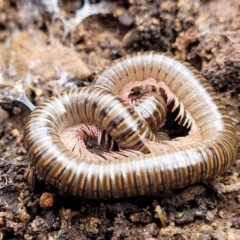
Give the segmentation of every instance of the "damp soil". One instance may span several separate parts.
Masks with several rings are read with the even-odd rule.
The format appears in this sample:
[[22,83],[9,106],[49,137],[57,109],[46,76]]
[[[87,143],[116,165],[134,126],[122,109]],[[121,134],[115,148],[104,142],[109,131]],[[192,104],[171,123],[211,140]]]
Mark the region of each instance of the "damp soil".
[[[26,94],[35,106],[52,96],[70,88],[89,85],[94,78],[98,74],[114,60],[127,54],[140,51],[150,50],[167,52],[189,63],[201,72],[215,89],[226,106],[236,128],[236,133],[239,139],[240,131],[240,0],[227,1],[223,0],[138,0],[108,1],[106,6],[100,8],[99,1],[89,1],[99,10],[99,14],[92,15],[81,20],[75,13],[83,7],[83,1],[70,1],[0,0],[0,94],[4,94],[7,86],[12,91],[18,82],[24,83]],[[77,198],[61,192],[39,179],[31,187],[26,180],[26,171],[29,161],[22,141],[23,127],[30,112],[23,104],[13,101],[1,104],[0,113],[0,239],[98,239],[152,240],[157,239],[189,239],[240,240],[240,162],[239,153],[233,166],[223,174],[208,182],[201,183],[181,189],[128,199],[112,200],[90,200]],[[90,14],[94,11],[90,8]]]

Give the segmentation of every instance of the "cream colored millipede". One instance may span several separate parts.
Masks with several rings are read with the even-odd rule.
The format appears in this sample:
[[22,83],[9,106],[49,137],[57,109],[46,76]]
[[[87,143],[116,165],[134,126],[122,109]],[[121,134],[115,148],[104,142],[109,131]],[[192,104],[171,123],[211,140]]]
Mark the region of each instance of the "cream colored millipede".
[[[116,61],[107,69],[100,74],[90,86],[79,89],[73,89],[58,96],[53,97],[41,104],[31,113],[24,129],[24,145],[31,161],[31,165],[36,169],[36,173],[61,190],[77,196],[95,199],[117,198],[148,194],[178,188],[212,178],[230,168],[236,157],[237,147],[237,141],[234,128],[230,118],[224,106],[212,88],[200,74],[186,63],[164,54],[153,52],[146,52],[129,55]],[[120,97],[122,91],[125,85],[135,81],[143,81],[147,79],[154,79],[159,87],[164,90],[167,97],[167,104],[173,103],[175,109],[179,109],[178,121],[188,126],[190,130],[190,136],[198,131],[201,139],[194,141],[163,141],[156,136],[144,118],[138,115],[131,105]],[[107,160],[98,156],[78,154],[66,146],[66,140],[63,135],[64,130],[80,123],[96,124],[100,128],[106,130],[124,151]]]

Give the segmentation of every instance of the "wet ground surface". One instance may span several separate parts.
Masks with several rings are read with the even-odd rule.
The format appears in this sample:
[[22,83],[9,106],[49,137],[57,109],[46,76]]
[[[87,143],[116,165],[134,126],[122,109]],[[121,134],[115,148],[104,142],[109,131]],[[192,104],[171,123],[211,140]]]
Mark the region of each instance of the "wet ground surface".
[[[173,0],[111,1],[104,3],[99,1],[91,2],[92,6],[85,5],[85,10],[76,14],[76,9],[84,9],[82,1],[12,1],[0,0],[0,90],[1,97],[8,89],[11,95],[15,85],[23,82],[28,96],[36,106],[53,95],[74,87],[86,86],[105,68],[114,60],[129,53],[145,50],[152,50],[168,52],[189,63],[200,71],[217,91],[224,102],[235,125],[238,139],[240,135],[240,4],[238,0],[227,1]],[[22,142],[23,127],[30,112],[23,104],[15,102],[2,104],[0,115],[0,239],[148,239],[194,239],[235,240],[240,239],[240,162],[239,154],[231,169],[211,181],[202,183],[173,191],[119,200],[87,200],[60,193],[53,187],[38,179],[33,187],[27,184],[25,174],[29,161]],[[99,14],[89,16],[85,13],[93,13],[93,7],[98,10]]]

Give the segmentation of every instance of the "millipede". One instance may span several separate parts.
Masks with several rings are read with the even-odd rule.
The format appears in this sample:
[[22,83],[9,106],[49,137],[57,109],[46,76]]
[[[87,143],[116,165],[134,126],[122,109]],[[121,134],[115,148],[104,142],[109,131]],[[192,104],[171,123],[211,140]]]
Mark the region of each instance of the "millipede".
[[[24,129],[24,145],[30,160],[30,164],[39,176],[62,191],[79,197],[94,199],[101,199],[130,197],[149,194],[182,187],[209,179],[229,169],[235,160],[237,151],[237,140],[234,127],[225,107],[206,79],[196,70],[188,64],[164,53],[152,52],[142,52],[126,56],[115,61],[97,77],[90,86],[81,88],[74,88],[50,99],[40,104],[30,115]],[[162,138],[153,130],[164,124],[162,120],[167,111],[165,105],[169,106],[173,104],[172,111],[178,109],[179,113],[176,120],[189,128],[189,141],[185,141],[184,137],[174,139]],[[118,151],[114,151],[111,146],[105,155],[90,153],[83,147],[82,142],[87,136],[83,136],[76,130],[88,124],[92,132],[96,132],[99,144],[104,139],[103,132],[109,134],[118,147]],[[133,85],[136,83],[147,88],[149,83],[152,87],[143,98],[134,104],[129,100],[123,98],[124,92],[127,85]],[[196,133],[200,133],[197,138],[190,138]],[[165,96],[159,98],[160,94]]]

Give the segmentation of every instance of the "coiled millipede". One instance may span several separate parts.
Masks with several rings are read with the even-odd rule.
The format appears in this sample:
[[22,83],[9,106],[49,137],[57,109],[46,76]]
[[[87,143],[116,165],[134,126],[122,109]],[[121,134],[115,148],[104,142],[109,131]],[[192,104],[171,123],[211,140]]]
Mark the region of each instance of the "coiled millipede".
[[[98,76],[90,87],[86,87],[79,89],[72,89],[41,104],[32,112],[24,129],[24,145],[31,161],[31,165],[36,169],[36,173],[61,190],[77,196],[102,199],[128,197],[147,194],[181,187],[214,177],[229,168],[236,158],[237,146],[237,141],[234,128],[225,108],[212,88],[200,74],[186,63],[181,62],[167,55],[153,52],[148,52],[130,55],[116,61]],[[173,110],[178,109],[180,121],[190,126],[190,136],[197,132],[201,135],[195,141],[194,137],[189,141],[179,140],[171,141],[159,139],[158,143],[154,143],[157,137],[147,125],[147,121],[138,115],[132,106],[120,97],[125,85],[135,81],[144,81],[150,79],[154,79],[161,90],[164,92],[168,107],[172,102]],[[85,123],[95,125],[109,133],[121,148],[128,148],[115,153],[110,151],[105,157],[92,153],[87,153],[84,148],[76,146],[80,141],[70,135],[83,125],[86,133],[87,132]],[[89,129],[99,135],[97,128],[90,125]],[[99,143],[104,139],[103,135],[97,138]]]

